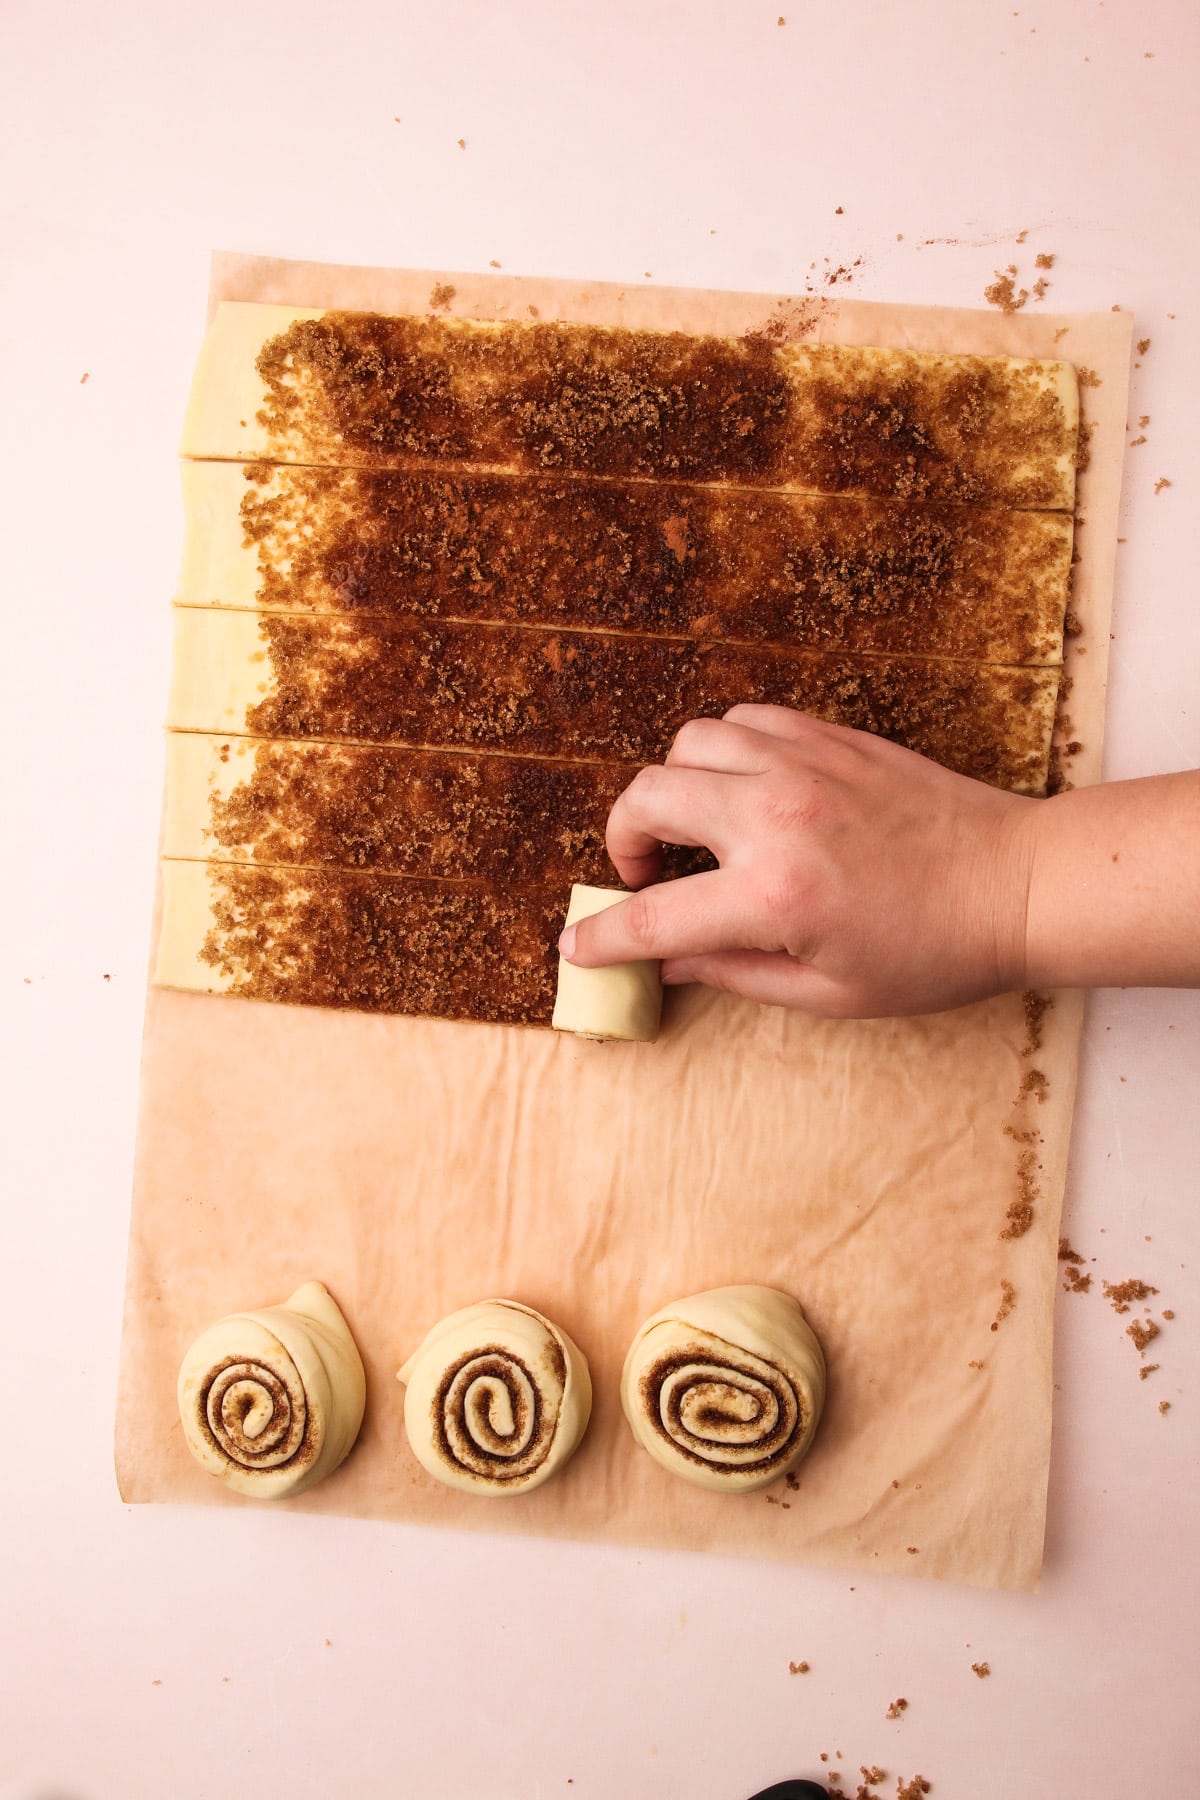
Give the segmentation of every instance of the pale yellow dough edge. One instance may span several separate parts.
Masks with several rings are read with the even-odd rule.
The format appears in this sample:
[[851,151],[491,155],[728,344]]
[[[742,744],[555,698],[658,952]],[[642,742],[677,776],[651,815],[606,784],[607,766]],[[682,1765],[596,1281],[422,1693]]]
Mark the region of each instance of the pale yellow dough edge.
[[[347,1457],[358,1435],[364,1413],[366,1387],[363,1363],[343,1315],[322,1283],[314,1280],[304,1283],[282,1305],[231,1315],[212,1325],[195,1340],[183,1359],[176,1386],[179,1408],[187,1448],[206,1472],[241,1494],[260,1499],[279,1499],[300,1493],[333,1473]],[[311,1425],[311,1457],[274,1468],[246,1469],[222,1452],[200,1421],[200,1394],[213,1371],[231,1359],[258,1361],[276,1370],[287,1386],[298,1375]]]
[[[407,1436],[415,1457],[429,1474],[453,1489],[489,1497],[506,1497],[530,1491],[559,1473],[577,1449],[590,1418],[592,1395],[590,1371],[584,1354],[563,1329],[534,1309],[512,1300],[492,1298],[459,1310],[440,1319],[401,1368],[396,1379],[405,1385],[404,1413]],[[451,1460],[442,1448],[437,1395],[446,1372],[472,1354],[489,1350],[509,1352],[521,1360],[537,1384],[541,1403],[556,1414],[554,1434],[546,1457],[523,1479],[494,1481]],[[565,1380],[559,1381],[553,1365],[555,1349],[565,1363]]]
[[[727,1494],[744,1494],[768,1486],[797,1465],[809,1449],[823,1410],[827,1372],[821,1347],[798,1302],[789,1294],[765,1286],[743,1285],[710,1290],[674,1302],[647,1318],[638,1330],[626,1356],[621,1379],[621,1403],[635,1440],[667,1471],[695,1485]],[[722,1349],[740,1350],[783,1373],[793,1383],[807,1422],[788,1457],[765,1472],[744,1472],[701,1463],[672,1445],[648,1420],[640,1391],[641,1376],[665,1355],[687,1352],[699,1343],[718,1358]]]
[[[659,965],[656,961],[641,961],[596,969],[580,969],[560,957],[557,990],[552,1022],[554,1029],[590,1039],[653,1042],[657,1037],[661,1016],[662,994]],[[565,925],[573,924],[630,898],[628,892],[575,884],[572,888]]]

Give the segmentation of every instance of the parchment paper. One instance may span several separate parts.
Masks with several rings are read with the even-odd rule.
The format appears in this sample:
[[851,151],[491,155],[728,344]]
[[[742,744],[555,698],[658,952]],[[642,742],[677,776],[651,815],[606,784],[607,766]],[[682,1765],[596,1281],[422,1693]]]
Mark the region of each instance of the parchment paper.
[[[695,989],[668,993],[664,1032],[656,1046],[592,1045],[549,1032],[314,1010],[149,990],[117,1433],[117,1474],[124,1499],[244,1504],[204,1475],[186,1452],[173,1400],[178,1362],[194,1335],[222,1313],[279,1301],[308,1275],[324,1280],[346,1312],[368,1368],[367,1418],[357,1449],[336,1476],[290,1505],[313,1510],[873,1568],[1018,1588],[1036,1587],[1041,1561],[1051,1421],[1051,1334],[1058,1230],[1082,1015],[1080,994],[1057,995],[1038,1028],[1017,995],[920,1021],[822,1022]],[[451,274],[353,269],[218,254],[210,297],[394,311],[427,311],[434,286],[454,288],[450,310],[472,317],[530,316],[735,334],[774,321],[788,334],[823,341],[1069,358],[1100,378],[1082,391],[1093,451],[1079,490],[1080,533],[1062,740],[1070,780],[1097,779],[1131,332],[1130,316],[1015,315]],[[755,1281],[796,1293],[823,1343],[831,1376],[826,1412],[813,1450],[791,1483],[736,1500],[693,1489],[668,1475],[635,1447],[619,1411],[618,1378],[626,1346],[643,1316],[689,1291]],[[521,1299],[560,1320],[590,1358],[596,1395],[592,1427],[564,1475],[532,1494],[491,1501],[452,1493],[423,1474],[406,1446],[396,1369],[441,1314],[491,1294]],[[1013,1237],[1009,1209],[1032,1202],[1032,1224]]]

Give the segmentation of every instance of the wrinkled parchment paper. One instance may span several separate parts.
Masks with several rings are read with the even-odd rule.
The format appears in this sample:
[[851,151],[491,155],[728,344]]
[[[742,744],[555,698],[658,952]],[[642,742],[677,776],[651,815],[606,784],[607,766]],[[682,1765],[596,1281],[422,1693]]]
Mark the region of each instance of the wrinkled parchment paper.
[[[880,1569],[1022,1589],[1038,1585],[1051,1428],[1051,1336],[1057,1241],[1082,1013],[1080,994],[1058,995],[1035,1031],[1018,995],[919,1021],[821,1022],[696,989],[668,992],[664,1032],[656,1046],[585,1043],[550,1032],[296,1008],[149,989],[117,1434],[118,1481],[125,1500],[242,1503],[204,1475],[186,1452],[175,1408],[175,1372],[191,1338],[222,1313],[281,1301],[305,1276],[323,1279],[344,1309],[368,1368],[367,1418],[358,1446],[341,1472],[291,1505],[310,1510]],[[475,317],[538,317],[736,334],[774,320],[812,340],[1069,358],[1101,378],[1082,392],[1093,455],[1082,481],[1069,692],[1060,735],[1073,781],[1097,779],[1131,332],[1130,315],[1018,315],[438,273],[352,269],[218,254],[210,297],[392,311],[428,311],[434,286],[453,287],[452,312]],[[682,1294],[741,1281],[778,1286],[799,1296],[825,1348],[831,1378],[824,1422],[795,1480],[750,1497],[723,1498],[676,1481],[635,1448],[619,1409],[618,1378],[626,1346],[643,1316]],[[441,1314],[492,1294],[521,1299],[561,1321],[590,1358],[596,1395],[592,1426],[564,1475],[534,1493],[492,1501],[454,1493],[425,1476],[406,1447],[396,1369]],[[1030,1229],[1005,1238],[1010,1205],[1033,1200]]]

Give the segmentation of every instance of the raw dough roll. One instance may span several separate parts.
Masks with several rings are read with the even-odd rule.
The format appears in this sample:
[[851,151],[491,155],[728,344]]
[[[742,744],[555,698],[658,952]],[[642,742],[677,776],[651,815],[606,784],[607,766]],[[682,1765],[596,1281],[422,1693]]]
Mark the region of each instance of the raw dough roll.
[[361,1358],[340,1310],[322,1284],[312,1280],[299,1287],[283,1305],[225,1317],[199,1335],[185,1356],[178,1377],[178,1403],[187,1446],[201,1466],[239,1492],[263,1500],[298,1494],[333,1472],[351,1451],[361,1425],[365,1402],[365,1376]]
[[414,1454],[428,1472],[447,1485],[483,1495],[506,1495],[529,1491],[557,1473],[573,1454],[587,1425],[591,1407],[591,1380],[585,1356],[563,1330],[533,1309],[509,1300],[490,1299],[450,1314],[434,1326],[397,1376],[405,1385],[405,1426]]
[[[555,1029],[591,1039],[653,1042],[657,1037],[661,1016],[662,992],[659,963],[647,960],[593,969],[578,968],[560,957],[556,998],[552,1022]],[[570,925],[630,898],[628,892],[576,884],[572,888],[565,925]]]
[[649,1317],[640,1328],[626,1357],[621,1384],[622,1405],[636,1440],[664,1467],[686,1480],[722,1492],[743,1493],[761,1489],[795,1466],[807,1451],[819,1420],[825,1395],[825,1367],[821,1348],[798,1303],[785,1293],[765,1287],[739,1286],[711,1290],[676,1302]]

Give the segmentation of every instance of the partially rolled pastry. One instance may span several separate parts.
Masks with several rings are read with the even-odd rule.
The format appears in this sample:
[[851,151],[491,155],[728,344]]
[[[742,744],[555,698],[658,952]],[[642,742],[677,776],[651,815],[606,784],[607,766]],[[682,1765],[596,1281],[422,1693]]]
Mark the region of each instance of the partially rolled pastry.
[[764,1487],[795,1466],[808,1450],[820,1418],[825,1392],[825,1366],[821,1348],[798,1303],[784,1292],[760,1286],[736,1286],[711,1290],[673,1303],[644,1321],[626,1356],[621,1385],[622,1405],[636,1440],[666,1469],[688,1481],[727,1493],[746,1493]]
[[533,1309],[510,1300],[489,1299],[450,1314],[433,1327],[397,1376],[405,1385],[405,1425],[413,1453],[428,1472],[450,1487],[485,1495],[509,1495],[532,1490],[558,1472],[573,1454],[589,1421],[592,1385],[585,1356],[562,1329]]
[[[557,990],[552,1020],[553,1028],[587,1038],[650,1042],[656,1039],[661,1018],[662,992],[659,962],[647,960],[592,969],[579,968],[560,957]],[[572,887],[565,925],[570,925],[631,898],[627,892],[576,884]]]
[[184,1357],[178,1380],[178,1403],[187,1446],[202,1467],[240,1493],[264,1500],[295,1495],[331,1474],[349,1454],[361,1426],[365,1402],[365,1374],[359,1353],[341,1312],[321,1282],[308,1281],[282,1305],[225,1317],[199,1335]]

